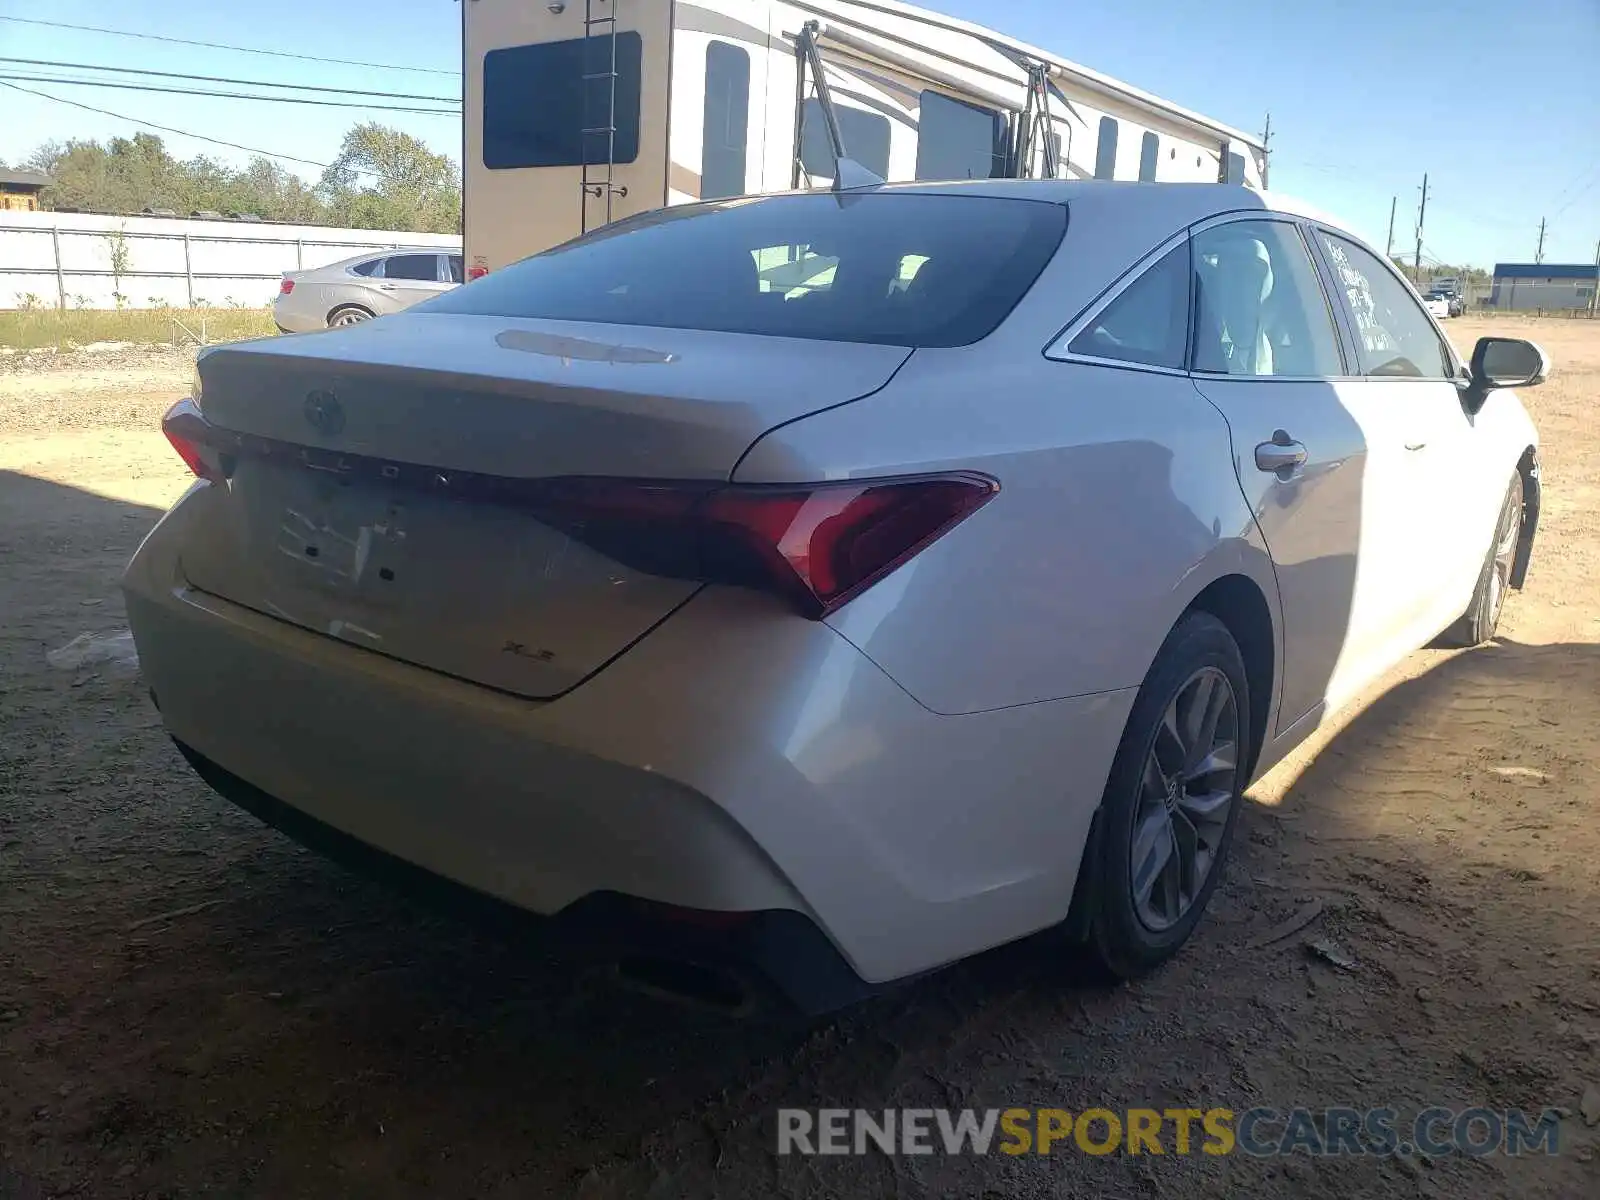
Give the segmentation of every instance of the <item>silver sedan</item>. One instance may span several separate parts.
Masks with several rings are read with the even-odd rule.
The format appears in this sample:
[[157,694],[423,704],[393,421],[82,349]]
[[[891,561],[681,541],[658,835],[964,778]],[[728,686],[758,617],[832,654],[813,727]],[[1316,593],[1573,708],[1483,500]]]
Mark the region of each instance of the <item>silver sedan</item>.
[[129,621],[164,722],[204,779],[241,806],[330,852],[370,850],[531,911],[575,922],[619,910],[651,926],[650,955],[693,929],[696,955],[741,955],[804,1006],[821,1006],[1051,926],[1084,942],[1118,976],[1150,971],[1190,937],[1221,875],[1248,785],[1406,654],[1437,638],[1465,646],[1492,638],[1508,590],[1523,586],[1541,499],[1536,432],[1515,391],[1545,378],[1545,355],[1525,340],[1486,337],[1463,362],[1392,264],[1340,224],[1280,198],[1219,184],[980,181],[733,200],[648,213],[530,258],[390,319],[309,338],[261,339],[204,352],[197,394],[169,413],[165,432],[199,479],[142,545],[124,580]]
[[275,322],[281,333],[298,333],[353,324],[403,309],[444,292],[462,282],[463,261],[461,254],[428,247],[373,251],[328,265],[284,274],[273,308]]

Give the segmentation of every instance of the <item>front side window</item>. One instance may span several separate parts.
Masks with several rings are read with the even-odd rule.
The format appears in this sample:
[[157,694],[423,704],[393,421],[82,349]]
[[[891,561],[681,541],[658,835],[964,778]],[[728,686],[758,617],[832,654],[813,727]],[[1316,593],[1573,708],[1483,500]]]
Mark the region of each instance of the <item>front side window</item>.
[[502,48],[486,53],[483,63],[483,94],[482,156],[485,168],[507,169],[581,165],[592,163],[630,163],[638,157],[642,39],[636,31],[615,34],[616,79],[612,80],[612,37],[606,36]]
[[1113,117],[1101,117],[1096,154],[1095,177],[1099,179],[1113,179],[1115,174],[1118,134],[1118,123]]
[[991,333],[1025,294],[1058,247],[1067,223],[1062,204],[995,197],[888,192],[840,197],[811,193],[673,207],[631,217],[428,300],[415,311],[595,322],[918,347],[967,345]]
[[724,42],[712,41],[707,47],[700,197],[705,200],[745,194],[746,189],[747,142],[751,67],[749,54],[743,49]]
[[1373,254],[1337,235],[1320,232],[1322,243],[1354,319],[1362,374],[1373,377],[1446,379],[1454,377],[1449,350],[1414,296]]
[[1006,152],[1006,122],[997,111],[951,98],[937,92],[925,90],[921,94],[918,127],[918,147],[915,177],[919,180],[951,180],[1001,177],[1005,174]]
[[1321,284],[1297,229],[1287,222],[1246,220],[1216,226],[1196,234],[1192,242],[1195,291],[1194,370],[1227,375],[1326,378],[1345,374],[1336,329]]
[[1186,350],[1190,293],[1189,246],[1186,242],[1165,255],[1109,303],[1069,344],[1069,352],[1078,355],[1174,369],[1183,368]]
[[[890,147],[890,123],[884,116],[835,103],[834,108],[847,155],[882,179],[887,179]],[[803,109],[801,143],[801,163],[808,175],[832,180],[834,169],[825,116],[820,101],[808,99]]]
[[463,255],[451,255],[447,258],[450,282],[460,284],[464,281],[463,260]]
[[439,277],[437,260],[438,256],[431,254],[390,255],[384,262],[383,278],[387,279],[437,282]]

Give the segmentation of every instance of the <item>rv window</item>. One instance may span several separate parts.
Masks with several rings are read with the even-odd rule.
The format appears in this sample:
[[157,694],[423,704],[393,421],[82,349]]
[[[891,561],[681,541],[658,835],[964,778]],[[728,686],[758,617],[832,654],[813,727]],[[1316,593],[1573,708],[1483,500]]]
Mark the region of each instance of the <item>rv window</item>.
[[[835,103],[835,109],[847,155],[882,179],[888,176],[890,126],[886,117]],[[835,174],[824,114],[819,100],[811,99],[804,105],[801,142],[801,162],[806,173],[811,176],[831,180]]]
[[1159,140],[1158,135],[1152,132],[1146,132],[1143,136],[1141,144],[1141,156],[1139,172],[1139,180],[1147,182],[1156,180],[1159,149]]
[[1113,117],[1101,117],[1096,155],[1095,177],[1099,179],[1113,179],[1115,173],[1118,133],[1118,123]]
[[998,112],[950,98],[939,93],[925,90],[921,93],[915,178],[922,180],[940,180],[1003,177],[1005,173],[1007,124]]
[[1245,159],[1238,153],[1230,152],[1227,157],[1228,169],[1228,183],[1242,184],[1246,181],[1245,166]]
[[1060,204],[984,196],[866,192],[841,203],[836,196],[813,193],[670,207],[640,214],[498,271],[422,305],[421,311],[594,322],[917,347],[967,345],[989,334],[1018,302],[1055,252],[1065,230],[1068,211]]
[[700,197],[704,199],[741,195],[746,191],[746,162],[751,65],[749,53],[726,42],[712,41],[707,48],[706,62]]
[[[616,80],[610,79],[612,38],[604,36],[496,49],[485,54],[483,66],[483,164],[491,169],[569,166],[607,162],[609,137],[605,132],[585,134],[583,130],[615,126],[614,144],[609,145],[610,161],[625,164],[638,158],[642,38],[632,31],[615,34]],[[615,108],[611,108],[613,82],[615,86]]]

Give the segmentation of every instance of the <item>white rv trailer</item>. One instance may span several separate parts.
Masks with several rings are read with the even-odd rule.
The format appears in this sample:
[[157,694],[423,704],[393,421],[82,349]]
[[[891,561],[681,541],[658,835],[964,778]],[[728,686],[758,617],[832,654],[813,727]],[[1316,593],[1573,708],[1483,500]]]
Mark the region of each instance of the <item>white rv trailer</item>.
[[463,0],[465,252],[470,276],[480,275],[619,218],[665,205],[754,193],[874,181],[1004,176],[1237,182],[1264,188],[1267,158],[1261,140],[1000,33],[891,0]]

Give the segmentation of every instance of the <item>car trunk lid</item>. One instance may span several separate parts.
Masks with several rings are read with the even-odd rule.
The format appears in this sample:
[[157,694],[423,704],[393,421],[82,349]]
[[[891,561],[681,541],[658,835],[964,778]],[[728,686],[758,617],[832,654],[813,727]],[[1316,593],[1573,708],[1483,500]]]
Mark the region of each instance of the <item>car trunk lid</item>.
[[750,443],[773,426],[877,390],[911,353],[907,348],[663,329],[636,329],[490,317],[418,313],[300,338],[255,342],[208,351],[201,363],[203,417],[228,448],[226,478],[207,490],[197,527],[181,558],[191,585],[304,628],[408,662],[529,697],[559,696],[624,651],[696,591],[698,584],[631,569],[549,525],[514,500],[519,486],[574,475],[725,482]]

